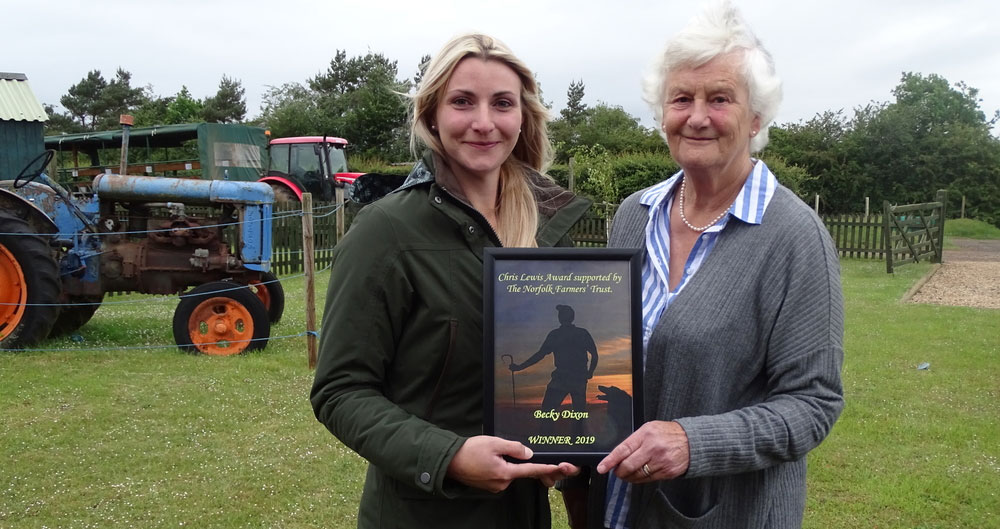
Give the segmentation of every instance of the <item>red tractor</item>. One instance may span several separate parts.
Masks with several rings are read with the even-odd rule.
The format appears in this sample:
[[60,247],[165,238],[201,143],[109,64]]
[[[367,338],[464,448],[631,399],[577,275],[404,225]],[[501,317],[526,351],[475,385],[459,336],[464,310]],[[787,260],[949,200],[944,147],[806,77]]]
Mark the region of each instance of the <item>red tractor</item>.
[[356,178],[362,174],[349,172],[344,151],[348,143],[346,139],[324,136],[305,136],[272,139],[269,143],[269,156],[270,162],[266,175],[259,181],[268,183],[274,191],[276,202],[300,202],[304,192],[310,192],[319,201],[330,201],[334,199],[335,188],[353,184]]

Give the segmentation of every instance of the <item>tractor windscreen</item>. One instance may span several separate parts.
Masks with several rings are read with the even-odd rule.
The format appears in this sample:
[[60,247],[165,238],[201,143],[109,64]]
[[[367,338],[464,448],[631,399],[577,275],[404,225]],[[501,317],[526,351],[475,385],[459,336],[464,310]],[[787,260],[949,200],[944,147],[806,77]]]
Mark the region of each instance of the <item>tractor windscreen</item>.
[[308,182],[323,179],[323,173],[320,163],[321,159],[317,152],[320,146],[319,144],[311,143],[304,144],[294,144],[290,145],[289,159],[290,165],[289,174],[298,178],[309,187]]
[[329,157],[330,173],[333,174],[345,172],[348,172],[348,167],[343,145],[330,145],[329,152]]

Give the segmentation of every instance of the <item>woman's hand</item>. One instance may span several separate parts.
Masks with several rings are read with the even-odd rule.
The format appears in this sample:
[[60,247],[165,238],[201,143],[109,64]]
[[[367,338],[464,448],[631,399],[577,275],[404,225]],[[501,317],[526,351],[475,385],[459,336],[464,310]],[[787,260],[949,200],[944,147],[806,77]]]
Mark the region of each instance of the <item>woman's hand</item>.
[[533,454],[529,448],[520,443],[490,436],[475,436],[466,440],[455,455],[446,470],[449,477],[469,486],[495,492],[504,491],[514,479],[528,477],[540,479],[545,485],[550,487],[558,480],[578,473],[580,468],[568,463],[561,463],[557,465],[530,463],[510,463],[503,456],[524,460],[529,459]]
[[616,476],[631,483],[642,483],[675,478],[682,475],[687,471],[690,461],[690,452],[686,433],[678,423],[671,421],[652,421],[644,424],[620,444],[597,465],[597,472],[604,474],[614,467]]

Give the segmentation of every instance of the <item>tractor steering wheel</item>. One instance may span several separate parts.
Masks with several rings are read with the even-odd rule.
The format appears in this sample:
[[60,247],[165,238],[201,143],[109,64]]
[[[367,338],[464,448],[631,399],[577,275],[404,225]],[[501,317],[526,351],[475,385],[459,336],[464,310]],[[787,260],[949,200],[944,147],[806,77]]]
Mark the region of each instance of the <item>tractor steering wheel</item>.
[[[14,181],[13,187],[16,189],[22,188],[42,174],[54,156],[56,151],[50,149],[45,151],[29,162],[23,170],[18,175]],[[32,167],[35,167],[38,160],[42,160],[41,164],[37,166],[37,170],[31,171]]]

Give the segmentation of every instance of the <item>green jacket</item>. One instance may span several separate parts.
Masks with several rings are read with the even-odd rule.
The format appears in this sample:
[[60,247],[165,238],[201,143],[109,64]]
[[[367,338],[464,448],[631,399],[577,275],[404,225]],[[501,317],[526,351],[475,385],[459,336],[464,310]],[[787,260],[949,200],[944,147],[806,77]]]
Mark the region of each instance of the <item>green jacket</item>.
[[[483,249],[500,243],[483,216],[435,181],[431,159],[419,162],[401,188],[362,210],[335,251],[320,339],[320,354],[310,398],[317,418],[346,445],[370,462],[359,511],[359,528],[430,527],[519,528],[550,527],[547,491],[537,480],[518,480],[499,495],[471,488],[445,477],[448,464],[466,438],[482,434],[483,388],[482,281]],[[572,245],[567,232],[589,207],[589,202],[549,183],[539,194],[540,225],[536,239],[539,246]]]

